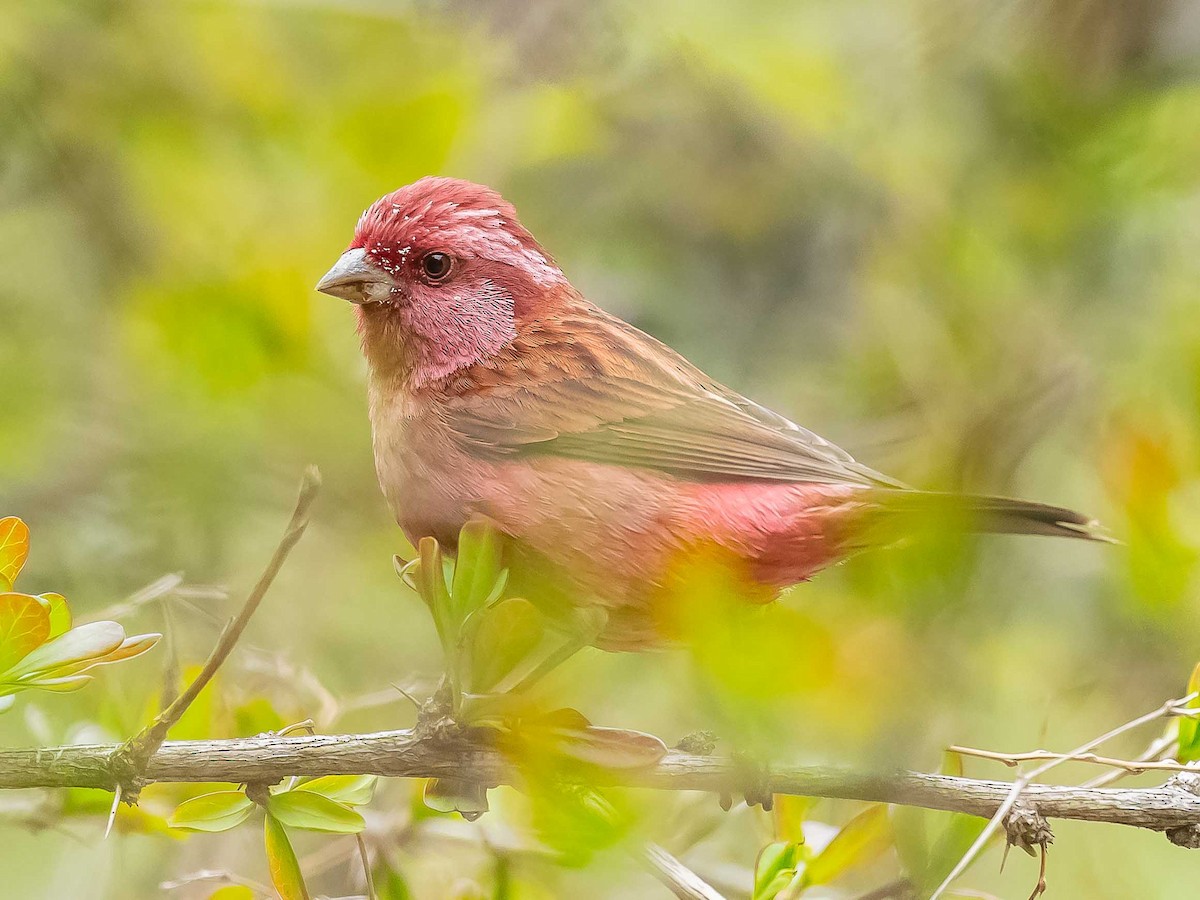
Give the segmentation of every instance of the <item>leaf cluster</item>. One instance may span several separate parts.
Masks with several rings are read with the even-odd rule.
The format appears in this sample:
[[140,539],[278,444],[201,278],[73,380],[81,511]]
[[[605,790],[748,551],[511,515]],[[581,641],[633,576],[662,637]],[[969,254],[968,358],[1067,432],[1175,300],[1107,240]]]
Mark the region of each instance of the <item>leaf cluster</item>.
[[118,622],[102,621],[74,626],[69,605],[63,596],[57,593],[29,594],[14,591],[15,582],[27,559],[30,545],[28,526],[18,517],[0,518],[0,713],[14,706],[16,693],[31,690],[66,692],[78,690],[90,682],[94,676],[85,673],[96,667],[139,656],[157,643],[161,635],[153,633],[128,636]]

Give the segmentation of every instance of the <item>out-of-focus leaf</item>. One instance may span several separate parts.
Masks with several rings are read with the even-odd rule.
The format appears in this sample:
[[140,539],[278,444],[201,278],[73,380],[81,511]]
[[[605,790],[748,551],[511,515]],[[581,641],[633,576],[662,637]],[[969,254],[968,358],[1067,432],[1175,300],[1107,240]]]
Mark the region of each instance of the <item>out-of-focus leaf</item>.
[[872,860],[893,845],[891,827],[888,818],[888,810],[886,804],[874,804],[852,819],[844,826],[822,852],[809,861],[804,870],[804,883],[810,885],[828,884],[851,869]]
[[0,714],[4,713],[11,709],[15,702],[15,696],[9,693],[8,695],[0,696]]
[[468,690],[478,693],[496,689],[505,678],[516,670],[542,642],[545,632],[542,616],[530,602],[521,598],[509,598],[490,608],[474,613],[479,619],[471,640],[469,676],[467,680]]
[[784,841],[769,844],[760,852],[755,866],[753,900],[771,900],[794,879],[800,857],[799,844]]
[[894,845],[904,872],[915,885],[923,884],[925,875],[929,867],[929,833],[935,814],[931,811],[916,807],[899,805],[892,808],[892,826]]
[[204,794],[181,803],[168,820],[171,827],[195,832],[222,832],[238,826],[247,819],[255,805],[242,791],[227,790]]
[[2,593],[0,597],[0,673],[7,673],[6,678],[14,679],[22,673],[10,671],[46,642],[50,633],[51,624],[48,608],[35,597],[18,593]]
[[361,814],[345,805],[304,789],[296,789],[271,795],[267,802],[268,812],[284,825],[311,831],[348,834],[361,832],[365,827],[365,822]]
[[[102,621],[79,626],[31,652],[8,672],[8,678],[18,678],[37,672],[47,672],[108,654],[120,647],[125,639],[124,630],[117,622]],[[49,614],[36,599],[30,598],[44,617],[46,633],[49,631]]]
[[[1179,748],[1177,757],[1180,762],[1191,762],[1200,760],[1200,720],[1181,715],[1178,719],[1178,733]],[[1186,694],[1200,692],[1200,663],[1197,663],[1188,681]],[[1192,708],[1200,708],[1200,695],[1188,702],[1188,706]]]
[[412,894],[407,882],[401,872],[384,862],[374,870],[374,878],[378,900],[412,900]]
[[0,591],[6,592],[11,591],[17,577],[27,559],[29,548],[29,529],[20,518],[11,516],[0,519]]
[[788,795],[775,795],[772,813],[775,827],[775,836],[779,840],[801,845],[805,843],[803,824],[808,813],[815,801],[811,798]]
[[50,619],[50,631],[49,638],[53,639],[67,632],[72,627],[72,616],[66,600],[61,594],[53,593],[44,593],[37,596],[47,607]]
[[282,900],[311,900],[294,851],[283,825],[269,813],[265,816],[264,835],[266,853],[271,880]]
[[951,813],[941,814],[933,813],[936,817],[947,816],[947,822],[928,854],[928,862],[923,872],[914,880],[919,892],[931,891],[938,886],[962,858],[987,825],[986,819],[961,813]]
[[272,732],[276,732],[283,728],[286,723],[267,698],[263,697],[256,697],[237,707],[234,711],[235,729],[238,736],[252,736]]
[[[200,693],[171,730],[171,738],[179,740],[196,740],[209,738],[227,733],[224,718],[218,715],[217,698],[223,695],[219,683],[223,679],[219,670],[206,689]],[[201,665],[190,665],[183,668],[180,673],[177,691],[193,681],[202,669]]]
[[452,593],[455,614],[459,622],[495,598],[503,587],[502,568],[503,539],[493,523],[485,519],[472,519],[460,530],[457,556],[453,580]]
[[377,777],[372,775],[327,775],[303,782],[297,787],[322,796],[334,801],[352,806],[364,805],[370,802],[377,782]]
[[564,784],[553,778],[539,777],[539,772],[526,768],[526,790],[531,800],[534,826],[540,840],[560,853],[559,861],[565,865],[578,866],[586,864],[594,854],[617,843],[628,833],[633,817],[619,792],[602,790],[593,786]]
[[252,889],[244,885],[226,885],[218,889],[209,895],[208,900],[255,900],[255,894]]
[[[148,803],[131,806],[123,803],[118,806],[113,828],[120,833],[130,834],[165,835],[174,840],[185,840],[187,836],[182,830],[172,830],[166,818],[148,810]],[[63,791],[59,814],[64,817],[82,817],[93,823],[104,821],[112,807],[113,797],[112,792],[98,789],[70,788]]]
[[667,746],[658,737],[642,732],[613,728],[592,726],[581,730],[571,729],[558,729],[555,736],[557,748],[563,754],[585,763],[606,768],[623,769],[650,767],[656,765],[667,753]]

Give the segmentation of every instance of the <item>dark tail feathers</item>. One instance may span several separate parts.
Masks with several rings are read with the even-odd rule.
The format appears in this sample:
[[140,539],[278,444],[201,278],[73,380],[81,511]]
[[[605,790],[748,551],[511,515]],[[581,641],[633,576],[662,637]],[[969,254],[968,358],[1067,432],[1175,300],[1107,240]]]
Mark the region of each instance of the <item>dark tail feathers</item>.
[[924,518],[932,524],[942,522],[984,533],[1045,535],[1108,542],[1113,542],[1112,538],[1104,534],[1096,520],[1069,509],[1035,502],[998,497],[914,491],[881,490],[877,492],[881,513],[893,513],[903,519]]

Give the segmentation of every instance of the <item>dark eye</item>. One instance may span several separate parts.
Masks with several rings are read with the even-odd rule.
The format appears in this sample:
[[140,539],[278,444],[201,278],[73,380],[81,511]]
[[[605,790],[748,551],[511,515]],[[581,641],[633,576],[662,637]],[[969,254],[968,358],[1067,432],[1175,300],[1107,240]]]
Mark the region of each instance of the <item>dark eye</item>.
[[421,260],[422,270],[427,279],[432,282],[438,282],[444,280],[450,273],[452,266],[452,259],[448,254],[440,252],[429,252]]

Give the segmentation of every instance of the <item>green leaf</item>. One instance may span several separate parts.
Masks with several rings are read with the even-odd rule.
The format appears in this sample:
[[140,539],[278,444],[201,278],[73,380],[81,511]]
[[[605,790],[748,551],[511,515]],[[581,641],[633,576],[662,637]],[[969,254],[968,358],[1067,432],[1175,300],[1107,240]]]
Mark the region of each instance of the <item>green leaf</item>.
[[[120,647],[125,639],[124,630],[117,622],[102,621],[79,626],[39,647],[28,655],[8,673],[8,678],[19,678],[38,672],[47,672],[106,655]],[[49,616],[38,601],[34,601],[45,617],[47,634],[49,630]]]
[[399,871],[384,861],[379,864],[374,874],[374,878],[378,900],[412,900],[412,894],[407,882]]
[[[48,640],[51,626],[49,611],[36,597],[18,593],[0,593],[0,673],[7,672]],[[10,674],[10,678],[18,677]]]
[[423,801],[425,806],[438,812],[447,813],[457,812],[468,821],[474,821],[488,811],[487,786],[479,783],[449,778],[427,779],[423,792]]
[[807,863],[804,873],[804,883],[810,885],[828,884],[854,867],[872,860],[892,845],[892,837],[886,804],[873,804],[846,824],[820,854]]
[[987,825],[987,819],[962,813],[948,814],[948,822],[930,850],[928,864],[918,878],[913,880],[917,882],[918,892],[927,887],[930,892],[939,885],[962,858]]
[[67,632],[72,627],[72,617],[66,600],[61,594],[53,593],[43,593],[37,597],[47,607],[50,618],[50,631],[49,638],[53,639]]
[[794,877],[796,866],[800,858],[799,845],[792,842],[776,842],[767,845],[760,853],[756,862],[752,900],[773,900],[776,894],[789,884]]
[[6,592],[11,591],[17,577],[27,559],[29,548],[29,530],[25,523],[18,517],[5,517],[0,520],[0,591]]
[[265,817],[264,835],[266,854],[272,883],[282,900],[311,900],[294,851],[283,825],[269,813]]
[[445,581],[443,561],[439,545],[435,539],[426,536],[418,544],[419,562],[409,570],[419,595],[429,608],[444,648],[448,654],[455,644],[459,622],[454,616],[452,600]]
[[255,900],[256,896],[252,889],[244,885],[226,885],[218,889],[209,895],[208,900]]
[[234,711],[235,731],[238,736],[252,736],[279,731],[286,725],[285,720],[266,697],[256,697],[237,707]]
[[226,790],[204,794],[181,803],[167,821],[171,827],[190,831],[215,833],[229,830],[244,822],[256,805],[242,791]]
[[545,632],[542,616],[530,602],[521,598],[509,598],[492,607],[475,613],[478,621],[471,640],[469,677],[467,681],[468,690],[474,693],[481,693],[497,689],[501,682],[516,670],[542,642]]
[[453,580],[452,595],[456,614],[460,621],[474,611],[480,609],[497,594],[497,587],[503,585],[502,557],[503,553],[503,538],[493,522],[486,519],[474,518],[460,530],[457,558]]
[[349,834],[361,832],[366,827],[362,815],[347,806],[305,789],[295,789],[271,795],[267,802],[268,811],[282,824],[291,827],[314,831]]
[[924,884],[925,874],[930,866],[929,834],[935,818],[935,813],[918,807],[896,806],[892,810],[892,825],[894,844],[900,862],[904,872],[917,887]]
[[805,843],[803,825],[809,811],[815,803],[814,798],[789,795],[777,795],[774,799],[773,817],[775,828],[775,835],[778,839],[801,845]]
[[301,783],[298,787],[337,802],[353,806],[365,805],[370,802],[378,777],[371,775],[328,775]]
[[[1200,760],[1200,720],[1188,717],[1179,717],[1178,722],[1178,733],[1179,748],[1177,757],[1180,762],[1192,762]],[[1188,681],[1186,694],[1200,692],[1200,663],[1197,663]],[[1188,704],[1188,708],[1200,708],[1200,697],[1191,699]]]

